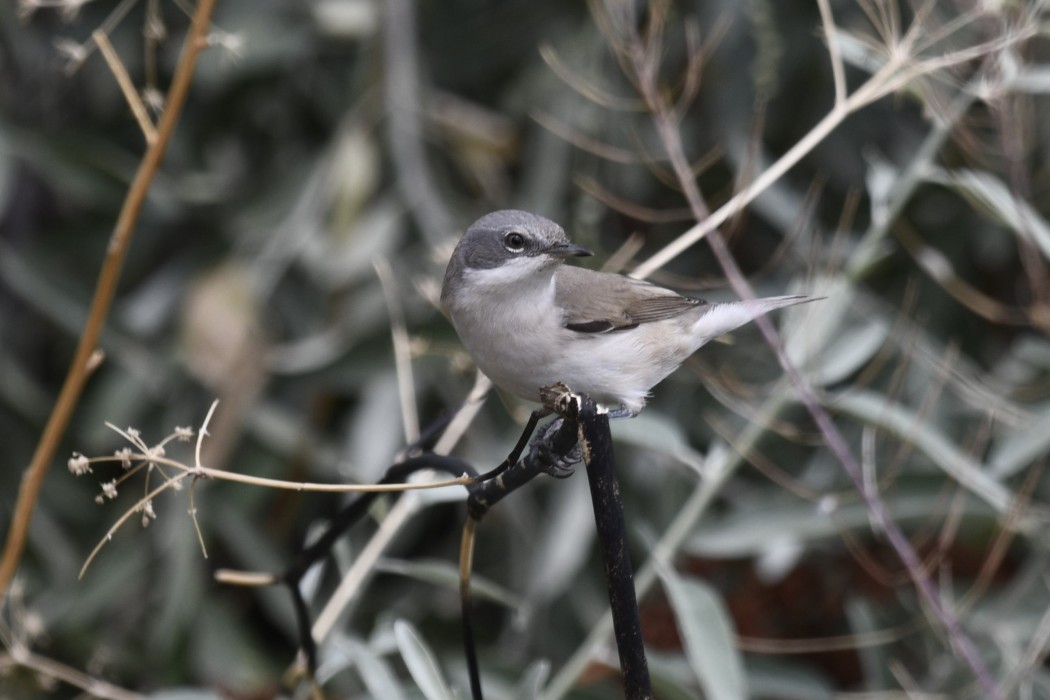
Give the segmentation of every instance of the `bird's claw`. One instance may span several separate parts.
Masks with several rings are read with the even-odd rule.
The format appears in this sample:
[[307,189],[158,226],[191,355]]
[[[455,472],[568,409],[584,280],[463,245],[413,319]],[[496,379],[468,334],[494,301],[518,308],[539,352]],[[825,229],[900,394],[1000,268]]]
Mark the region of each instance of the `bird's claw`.
[[559,418],[542,427],[530,443],[529,459],[537,461],[545,473],[555,478],[564,479],[572,475],[575,471],[572,466],[583,461],[582,449],[578,442],[565,456],[560,456],[555,453],[552,446],[552,441],[563,423],[563,419]]
[[575,469],[561,463],[557,463],[549,466],[543,471],[550,476],[557,479],[566,479],[570,477],[575,473]]

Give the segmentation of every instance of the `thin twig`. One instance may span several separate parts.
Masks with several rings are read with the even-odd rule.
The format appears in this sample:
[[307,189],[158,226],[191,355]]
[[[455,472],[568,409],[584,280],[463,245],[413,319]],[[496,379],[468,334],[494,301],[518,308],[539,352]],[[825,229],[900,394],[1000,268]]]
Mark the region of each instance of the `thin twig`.
[[420,435],[419,413],[415,398],[414,378],[412,364],[410,341],[405,322],[403,310],[397,295],[392,271],[386,258],[377,258],[373,262],[386,302],[390,320],[391,332],[405,441],[410,444],[416,441]]
[[187,97],[199,55],[206,45],[205,37],[216,0],[199,0],[165,104],[166,108],[158,124],[156,140],[147,149],[126,197],[108,246],[86,323],[61,391],[29,465],[24,474],[0,565],[0,599],[4,596],[21,558],[31,517],[48,469],[85,384],[90,363],[114,298],[120,274],[137,220],[152,181],[166,152]]
[[657,210],[636,203],[635,201],[620,197],[608,191],[596,179],[582,175],[577,175],[574,179],[576,185],[584,192],[588,194],[609,208],[643,222],[652,223],[671,223],[692,220],[692,212],[687,208],[663,209]]
[[271,586],[278,582],[278,577],[272,573],[266,572],[251,572],[227,569],[219,569],[214,572],[214,577],[215,581],[220,583],[245,587],[260,587]]
[[[138,0],[122,0],[109,14],[99,27],[99,31],[106,35],[111,34]],[[70,75],[74,74],[93,52],[94,40],[87,42],[82,46],[77,45],[78,50],[71,58],[65,68],[65,74]]]
[[580,132],[548,112],[541,109],[535,109],[530,112],[531,118],[550,132],[579,149],[609,161],[622,164],[635,164],[642,160],[636,151],[618,147],[598,140]]
[[800,639],[781,639],[746,637],[737,636],[736,642],[741,651],[760,654],[778,655],[792,655],[826,653],[837,651],[856,650],[888,645],[920,631],[925,625],[924,621],[914,621],[900,626],[860,633],[837,636],[819,637]]
[[167,466],[182,471],[174,477],[168,477],[158,486],[149,491],[119,517],[97,544],[85,561],[80,572],[81,578],[98,554],[124,524],[135,514],[146,511],[149,504],[155,497],[172,488],[177,489],[183,480],[191,477],[190,510],[202,550],[204,546],[203,536],[197,522],[192,488],[200,478],[212,478],[268,488],[306,492],[331,493],[395,493],[425,490],[455,486],[466,486],[474,482],[469,475],[438,481],[416,481],[405,483],[375,484],[336,484],[301,482],[292,482],[237,473],[200,466],[191,467],[176,460],[147,451],[111,457],[94,458],[88,461],[92,464],[122,462],[128,460],[148,462],[152,465]]
[[207,549],[202,530],[197,517],[197,511],[195,497],[195,489],[199,479],[196,477],[191,480],[189,491],[189,505],[188,512],[191,518],[201,551],[203,558],[208,559]]
[[[177,476],[180,480],[188,476],[214,479],[273,489],[315,493],[392,493],[411,490],[425,490],[455,486],[461,486],[471,483],[470,477],[459,477],[435,481],[400,483],[402,484],[352,484],[313,482],[300,482],[261,477],[202,466],[191,467],[177,460],[162,456],[157,456],[146,453],[131,453],[125,457],[135,461],[146,461],[183,471]],[[120,462],[122,458],[106,456],[91,459],[90,464]]]
[[307,482],[292,482],[248,475],[208,468],[202,468],[195,471],[202,476],[269,488],[306,492],[325,493],[395,493],[410,491],[430,490],[455,486],[464,486],[473,482],[470,476],[463,476],[435,481],[425,481],[389,484],[338,484]]
[[437,454],[442,455],[449,454],[469,427],[483,404],[484,399],[492,389],[492,382],[479,370],[476,374],[475,384],[463,405],[435,445],[433,451]]
[[98,46],[104,58],[115,78],[144,135],[147,145],[155,143],[157,136],[156,130],[141,99],[132,82],[122,62],[106,36],[101,30],[95,30],[92,35],[93,40]]
[[52,659],[35,654],[27,648],[16,645],[5,655],[0,655],[0,673],[5,673],[10,665],[5,662],[5,658],[22,668],[27,669],[50,681],[58,681],[80,689],[92,697],[104,700],[146,700],[147,696],[121,688]]
[[550,70],[577,93],[599,106],[618,111],[645,112],[645,102],[636,97],[621,97],[613,94],[579,76],[561,60],[556,50],[550,44],[544,44],[539,47],[540,57],[547,65]]
[[109,529],[106,534],[96,545],[86,559],[77,577],[82,578],[93,561],[106,544],[112,540],[114,534],[134,515],[144,510],[148,503],[156,496],[171,488],[175,488],[181,481],[190,476],[192,472],[185,472],[165,481],[162,484],[149,491],[132,507],[127,510]]
[[832,13],[829,0],[817,0],[828,46],[829,58],[831,63],[835,93],[835,105],[844,102],[847,94],[844,68],[838,36],[838,29]]
[[204,465],[201,464],[201,456],[204,437],[209,436],[208,427],[216,409],[219,403],[219,399],[214,399],[205,418],[198,433],[195,448],[195,467],[200,468]]
[[[1023,28],[1009,37],[908,66],[900,57],[888,63],[841,103],[837,103],[809,132],[745,188],[708,216],[701,218],[697,224],[641,264],[632,274],[637,278],[644,279],[704,238],[753,201],[796,165],[852,114],[913,81],[932,72],[980,58],[991,51],[1002,48],[1029,37],[1029,29]],[[972,91],[962,90],[956,104],[969,105],[973,98]],[[943,115],[941,122],[952,122],[951,115]],[[855,255],[854,262],[862,257]]]

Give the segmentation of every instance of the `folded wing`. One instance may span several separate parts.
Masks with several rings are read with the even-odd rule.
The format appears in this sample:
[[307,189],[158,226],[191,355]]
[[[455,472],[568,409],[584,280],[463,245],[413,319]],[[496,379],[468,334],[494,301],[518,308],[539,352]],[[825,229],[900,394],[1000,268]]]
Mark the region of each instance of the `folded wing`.
[[615,274],[596,272],[580,268],[564,266],[556,273],[556,302],[564,310],[563,325],[567,329],[583,333],[604,333],[628,330],[642,324],[675,317],[706,304],[703,300],[684,297],[672,291],[647,282]]

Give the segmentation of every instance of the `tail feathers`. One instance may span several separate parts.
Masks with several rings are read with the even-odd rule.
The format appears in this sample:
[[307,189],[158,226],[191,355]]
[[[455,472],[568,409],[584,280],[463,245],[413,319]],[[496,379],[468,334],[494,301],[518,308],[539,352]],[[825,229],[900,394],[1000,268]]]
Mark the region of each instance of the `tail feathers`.
[[698,341],[697,348],[713,339],[725,334],[775,309],[814,301],[821,298],[802,295],[790,295],[716,304],[694,324],[694,338]]

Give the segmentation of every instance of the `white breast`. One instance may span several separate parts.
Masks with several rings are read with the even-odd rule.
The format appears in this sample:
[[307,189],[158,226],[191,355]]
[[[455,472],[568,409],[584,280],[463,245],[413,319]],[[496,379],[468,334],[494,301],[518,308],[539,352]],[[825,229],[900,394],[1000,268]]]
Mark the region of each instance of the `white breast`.
[[563,332],[560,316],[555,313],[553,277],[549,275],[529,275],[522,279],[514,280],[505,267],[489,270],[465,270],[464,275],[466,284],[471,290],[468,300],[461,294],[453,294],[446,302],[452,322],[468,351],[479,367],[497,386],[532,401],[539,401],[538,388],[560,380],[551,378],[550,370],[561,352],[559,335]]

